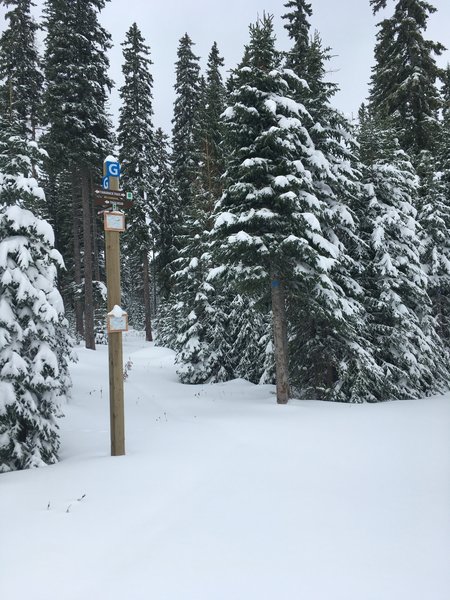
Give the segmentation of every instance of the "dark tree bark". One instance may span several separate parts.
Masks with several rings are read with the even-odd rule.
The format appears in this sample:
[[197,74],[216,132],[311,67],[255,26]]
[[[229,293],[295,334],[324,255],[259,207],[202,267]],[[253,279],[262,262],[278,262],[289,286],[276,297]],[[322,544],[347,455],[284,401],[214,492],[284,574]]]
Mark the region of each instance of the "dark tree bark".
[[[92,201],[92,234],[93,246],[94,268],[94,276],[96,281],[100,281],[100,269],[99,252],[98,241],[97,218],[97,211],[94,203]],[[93,194],[94,188],[94,184],[92,174],[90,176],[90,193]]]
[[84,337],[83,306],[79,296],[79,292],[81,288],[82,280],[81,257],[80,232],[80,207],[77,192],[78,188],[75,173],[72,173],[72,200],[73,220],[72,222],[74,262],[74,282],[77,288],[77,293],[74,302],[74,307],[77,333],[82,337]]
[[84,250],[84,270],[85,292],[85,344],[87,349],[95,350],[94,315],[93,286],[93,271],[92,248],[92,217],[89,184],[89,172],[87,167],[82,167],[81,172],[82,204],[83,212],[83,228]]
[[287,324],[286,309],[284,285],[282,280],[274,275],[271,282],[271,293],[272,303],[273,325],[274,348],[275,356],[277,404],[285,404],[288,402],[290,394],[288,360],[287,335]]
[[144,250],[143,257],[143,292],[144,298],[145,320],[146,341],[153,341],[152,331],[151,316],[151,291],[150,287],[149,264],[148,253]]

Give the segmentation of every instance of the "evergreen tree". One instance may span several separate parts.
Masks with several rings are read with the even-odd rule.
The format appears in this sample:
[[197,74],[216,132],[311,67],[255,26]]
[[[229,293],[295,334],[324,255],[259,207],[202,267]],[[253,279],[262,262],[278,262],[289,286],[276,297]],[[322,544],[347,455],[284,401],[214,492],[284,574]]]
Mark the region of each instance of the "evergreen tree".
[[[241,378],[257,384],[263,379],[265,383],[273,383],[272,378],[266,379],[266,350],[269,342],[271,346],[271,321],[269,317],[270,309],[266,306],[258,309],[250,297],[239,294],[229,303],[229,311],[228,336],[229,340],[227,349],[228,361],[232,368],[233,377]],[[273,348],[269,348],[270,361],[273,361]]]
[[[41,165],[44,153],[35,142],[24,137],[23,129],[16,115],[0,118],[0,163],[1,205],[13,206],[19,202],[21,207],[31,210],[40,217],[45,211],[45,196],[43,191],[39,186],[34,174]],[[22,186],[19,198],[18,191],[19,181]]]
[[25,135],[30,139],[35,140],[37,127],[41,119],[41,109],[43,82],[43,76],[40,69],[40,61],[36,44],[36,34],[38,26],[31,14],[32,0],[2,0],[1,4],[8,8],[4,18],[8,21],[8,26],[0,37],[0,102],[9,117],[15,113],[19,126],[19,135]]
[[248,64],[236,74],[236,90],[231,96],[231,106],[225,111],[227,142],[231,150],[224,193],[217,205],[214,230],[215,261],[229,269],[239,287],[262,299],[271,290],[277,377],[277,397],[279,402],[286,402],[289,395],[285,301],[285,288],[301,284],[306,298],[319,283],[319,274],[326,261],[336,249],[323,237],[320,223],[323,206],[313,193],[311,169],[315,159],[314,149],[307,129],[311,126],[305,108],[291,97],[297,80],[292,81],[290,73],[280,69],[280,60],[274,44],[272,17],[266,17],[250,28],[251,40],[249,45]]
[[199,59],[192,51],[193,42],[186,33],[180,40],[177,54],[175,91],[176,95],[174,110],[172,141],[173,152],[172,159],[174,180],[182,203],[181,209],[185,210],[190,204],[192,200],[192,186],[197,176],[199,159],[197,141],[200,93],[200,72]]
[[324,236],[336,251],[326,273],[332,288],[325,293],[329,300],[324,303],[324,296],[316,298],[314,292],[302,299],[294,292],[289,304],[292,325],[291,352],[294,380],[302,395],[345,401],[360,401],[374,398],[381,373],[377,370],[364,337],[366,316],[362,303],[362,290],[356,281],[361,268],[359,261],[362,243],[358,233],[358,224],[351,207],[360,193],[359,180],[360,170],[356,156],[357,146],[351,125],[341,113],[332,107],[330,100],[338,89],[335,84],[326,81],[326,62],[330,60],[330,48],[324,48],[318,32],[310,40],[308,18],[312,15],[311,6],[301,2],[289,2],[286,6],[291,9],[284,17],[287,21],[286,27],[293,42],[293,49],[287,54],[286,62],[300,79],[306,81],[307,87],[297,84],[295,94],[296,101],[304,101],[313,122],[308,131],[316,149],[310,169],[314,192],[323,207],[320,216],[320,225]]
[[295,72],[297,76],[306,81],[310,80],[308,72],[308,59],[310,43],[310,25],[309,20],[312,16],[312,7],[310,3],[305,0],[289,0],[283,5],[288,11],[282,18],[286,20],[284,27],[287,29],[290,39],[294,41],[294,45],[287,54],[286,61],[286,67],[291,69]]
[[[111,150],[111,125],[106,110],[107,96],[112,84],[108,76],[109,63],[106,52],[111,47],[110,36],[98,22],[98,14],[104,7],[107,0],[79,0],[73,3],[66,0],[46,0],[44,13],[47,32],[44,69],[47,85],[44,98],[48,132],[45,138],[45,146],[50,156],[52,171],[66,171],[70,173],[70,185],[73,191],[72,202],[74,230],[71,240],[64,239],[65,248],[73,244],[74,278],[84,279],[84,331],[87,348],[95,349],[94,328],[94,277],[98,272],[93,257],[97,255],[96,246],[94,211],[91,200],[91,190],[94,179],[100,178],[100,165]],[[82,253],[80,246],[80,241],[75,232],[82,229]],[[67,210],[68,199],[64,198],[64,210]],[[83,256],[83,265],[78,263]]]
[[443,103],[443,118],[447,117],[450,110],[450,64],[448,64],[444,72],[443,81],[442,91]]
[[422,250],[421,259],[428,277],[428,292],[433,305],[433,313],[437,320],[437,331],[448,349],[450,345],[450,209],[449,198],[446,194],[445,180],[440,172],[432,175],[427,184],[427,194],[420,212],[419,219],[422,229],[421,235],[422,241]]
[[[422,261],[428,275],[429,284],[428,291],[433,304],[433,313],[437,319],[438,331],[447,348],[450,346],[450,247],[449,243],[450,237],[450,114],[449,110],[444,110],[442,122],[436,147],[436,156],[426,155],[428,159],[427,164],[423,159],[421,165],[423,173],[421,207],[419,219],[422,229]],[[446,85],[443,89],[444,108],[448,102]]]
[[[427,0],[397,0],[393,16],[380,22],[375,51],[375,63],[371,80],[370,104],[375,113],[383,118],[390,117],[402,148],[408,152],[414,160],[418,158],[422,150],[433,150],[439,126],[438,119],[438,110],[441,104],[436,82],[444,76],[442,70],[437,66],[435,57],[441,55],[445,49],[443,45],[423,38],[429,15],[437,11]],[[387,0],[371,0],[374,14],[387,6]]]
[[[146,340],[152,341],[151,316],[150,275],[149,255],[153,245],[148,222],[155,202],[154,197],[155,182],[154,177],[154,144],[152,96],[153,80],[149,70],[151,64],[149,47],[145,43],[137,24],[133,24],[127,33],[123,47],[124,61],[123,70],[125,81],[120,91],[122,106],[120,111],[118,140],[120,148],[119,156],[122,167],[123,184],[127,190],[133,192],[133,205],[127,214],[128,229],[124,236],[124,245],[129,277],[124,279],[124,286],[129,289],[138,288],[131,296],[131,306],[144,305]],[[140,272],[140,278],[135,276]]]
[[[24,207],[39,204],[43,199],[43,192],[31,174],[32,155],[37,149],[35,143],[23,141],[20,146],[17,136],[12,136],[7,127],[0,129],[0,402],[0,472],[50,464],[56,462],[59,443],[56,418],[59,414],[59,403],[68,395],[70,387],[68,362],[72,357],[72,343],[68,335],[62,300],[56,285],[57,267],[63,267],[62,257],[53,247],[54,241],[52,228],[47,222],[37,218]],[[32,150],[27,156],[27,148]]]
[[224,160],[222,143],[223,133],[223,127],[221,116],[225,108],[225,98],[226,94],[220,69],[224,64],[215,41],[209,54],[206,77],[205,100],[203,119],[201,125],[201,163],[200,176],[202,180],[202,187],[206,194],[205,202],[207,212],[211,213],[215,202],[220,196],[222,192],[222,184],[221,177],[224,171]]
[[200,78],[200,103],[197,123],[198,139],[197,143],[199,160],[197,177],[193,187],[194,192],[190,206],[186,209],[184,226],[180,232],[181,249],[177,262],[177,271],[175,275],[177,303],[180,310],[178,342],[179,350],[177,359],[180,364],[179,372],[182,381],[190,383],[221,381],[230,378],[231,369],[226,367],[228,350],[227,331],[229,320],[227,316],[228,306],[225,291],[217,282],[212,283],[205,280],[210,265],[209,234],[212,223],[211,217],[214,205],[222,193],[223,153],[223,126],[220,118],[224,108],[225,91],[220,71],[223,62],[215,42],[208,57],[206,79]]
[[[178,373],[182,382],[193,384],[226,380],[226,356],[227,348],[222,346],[223,338],[222,332],[228,323],[227,313],[218,310],[216,302],[216,289],[206,279],[206,274],[209,264],[209,257],[207,253],[196,252],[197,256],[193,256],[183,272],[179,271],[176,275],[182,279],[182,284],[177,287],[178,293],[180,321],[178,325],[177,350],[176,362],[179,363]],[[193,240],[202,248],[201,236],[197,235]]]
[[173,279],[174,261],[177,256],[176,241],[175,237],[179,227],[179,220],[180,200],[174,183],[170,160],[168,136],[159,128],[155,134],[155,169],[154,174],[155,188],[154,192],[155,200],[152,214],[151,223],[155,248],[155,262],[158,281],[158,292],[162,299],[166,299],[170,296],[173,286]]
[[386,126],[381,127],[369,112],[364,110],[360,112],[361,130],[361,155],[365,165],[364,174],[368,201],[360,206],[361,225],[368,251],[365,261],[364,285],[370,319],[369,329],[377,361],[384,371],[385,383],[379,394],[379,399],[420,397],[444,388],[448,373],[448,358],[436,332],[434,322],[431,316],[431,305],[427,292],[428,281],[420,261],[420,230],[417,223],[418,179],[409,158],[400,147],[393,131]]

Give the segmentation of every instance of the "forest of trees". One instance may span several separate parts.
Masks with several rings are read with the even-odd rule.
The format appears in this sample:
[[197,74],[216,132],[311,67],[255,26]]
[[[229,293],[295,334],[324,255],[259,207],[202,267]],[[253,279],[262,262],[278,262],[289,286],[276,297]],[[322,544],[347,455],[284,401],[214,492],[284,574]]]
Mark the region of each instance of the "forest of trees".
[[[194,384],[244,378],[255,383],[276,383],[278,403],[286,403],[291,396],[353,403],[424,397],[448,389],[450,370],[450,67],[440,68],[436,60],[446,48],[426,37],[427,21],[436,8],[426,0],[369,0],[375,19],[383,8],[390,12],[378,25],[369,95],[352,123],[332,103],[338,87],[326,79],[331,50],[311,28],[312,1],[280,0],[291,48],[286,53],[277,49],[273,17],[266,14],[251,25],[240,64],[227,73],[217,43],[212,44],[204,73],[189,34],[183,34],[178,45],[172,132],[153,127],[153,86],[151,50],[135,22],[122,42],[124,83],[120,90],[121,105],[117,132],[107,109],[113,82],[107,77],[111,37],[98,20],[107,0],[46,0],[41,23],[35,22],[32,0],[0,0],[7,7],[5,28],[0,38],[0,471],[47,464],[57,460],[59,403],[71,392],[68,366],[75,341],[83,340],[88,350],[108,341],[105,335],[105,281],[103,227],[93,201],[93,190],[100,178],[103,158],[114,153],[122,163],[123,186],[135,195],[127,217],[128,229],[122,236],[122,297],[133,327],[145,331],[146,339],[175,350],[180,381]],[[37,28],[44,27],[44,52],[37,52]]]

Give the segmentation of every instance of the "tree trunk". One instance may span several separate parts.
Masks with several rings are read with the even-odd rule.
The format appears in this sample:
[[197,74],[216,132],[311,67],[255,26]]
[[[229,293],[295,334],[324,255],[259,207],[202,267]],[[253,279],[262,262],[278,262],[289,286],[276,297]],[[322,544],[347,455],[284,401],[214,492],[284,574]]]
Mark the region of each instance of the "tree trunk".
[[84,270],[85,292],[85,344],[87,349],[95,350],[94,315],[93,284],[92,236],[92,218],[89,187],[89,173],[87,167],[82,167],[81,172],[82,204],[83,210],[83,227],[84,249]]
[[157,314],[158,304],[158,297],[156,281],[157,281],[155,262],[155,260],[153,260],[151,264],[151,282],[152,298],[152,302],[153,314],[155,315]]
[[273,329],[276,375],[277,404],[287,404],[290,394],[288,360],[286,307],[283,281],[274,276],[271,283],[272,312],[273,316]]
[[[100,282],[100,269],[99,252],[98,243],[97,220],[97,213],[95,203],[92,203],[92,235],[93,245],[94,267],[94,276],[96,281]],[[94,184],[92,174],[90,176],[90,193],[93,193],[94,188]]]
[[143,292],[144,298],[145,320],[146,341],[153,341],[152,333],[151,314],[151,294],[150,285],[149,268],[149,264],[148,253],[144,250],[143,257]]
[[84,337],[83,306],[79,295],[81,288],[82,281],[81,266],[80,228],[80,208],[77,193],[77,182],[75,173],[72,173],[72,203],[73,217],[72,226],[73,240],[74,262],[74,281],[77,288],[77,292],[74,301],[74,305],[76,325],[76,332],[82,337]]

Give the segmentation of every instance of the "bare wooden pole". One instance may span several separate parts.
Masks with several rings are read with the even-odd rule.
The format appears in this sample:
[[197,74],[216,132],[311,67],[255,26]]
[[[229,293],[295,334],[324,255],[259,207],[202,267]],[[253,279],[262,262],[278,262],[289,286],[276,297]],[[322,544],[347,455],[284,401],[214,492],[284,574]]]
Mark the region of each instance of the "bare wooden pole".
[[[110,408],[111,456],[120,456],[125,454],[124,398],[122,332],[109,333],[108,344],[109,364]],[[120,233],[116,231],[105,231],[105,242],[108,312],[112,310],[115,305],[121,306],[120,255]],[[119,191],[119,177],[110,177],[110,189]],[[106,174],[106,168],[104,164],[104,174]]]

